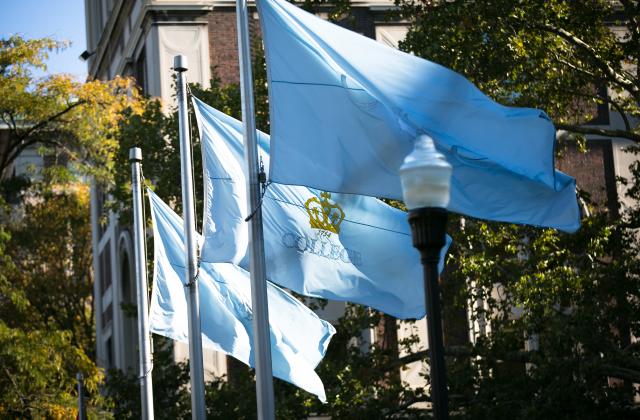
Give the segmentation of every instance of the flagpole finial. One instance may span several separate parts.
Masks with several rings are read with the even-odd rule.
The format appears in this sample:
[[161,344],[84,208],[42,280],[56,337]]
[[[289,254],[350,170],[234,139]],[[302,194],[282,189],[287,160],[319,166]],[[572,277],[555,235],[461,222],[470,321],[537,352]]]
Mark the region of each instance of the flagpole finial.
[[178,56],[174,56],[174,70],[178,72],[183,72],[188,70],[188,61],[186,56],[184,55],[176,55]]
[[142,160],[142,153],[141,149],[137,147],[134,147],[129,149],[129,158],[130,162],[141,162]]

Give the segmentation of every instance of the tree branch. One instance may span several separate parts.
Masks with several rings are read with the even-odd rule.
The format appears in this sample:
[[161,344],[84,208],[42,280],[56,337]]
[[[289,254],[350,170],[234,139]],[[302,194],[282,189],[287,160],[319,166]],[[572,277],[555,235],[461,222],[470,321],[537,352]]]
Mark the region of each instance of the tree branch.
[[[506,353],[495,359],[500,360],[527,363],[535,363],[533,360],[534,356],[538,355],[538,352],[515,351]],[[429,359],[429,350],[422,350],[397,359],[396,366],[400,366],[425,359]],[[446,356],[457,357],[470,357],[475,354],[467,347],[463,346],[448,346],[450,347],[445,347],[444,352]]]
[[595,66],[611,79],[631,93],[637,100],[640,96],[640,90],[637,85],[624,74],[618,72],[605,60],[600,57],[593,47],[574,34],[562,28],[558,28],[549,24],[537,24],[525,23],[525,25],[554,34],[560,37],[576,48],[586,53],[589,57]]
[[75,108],[86,103],[86,100],[79,100],[58,113],[52,115],[40,122],[31,127],[23,133],[20,137],[22,139],[26,138],[36,131],[40,129],[55,120],[66,114]]
[[560,129],[565,130],[571,132],[582,134],[588,134],[599,135],[607,137],[612,137],[623,138],[631,140],[637,143],[640,143],[640,134],[637,134],[631,131],[601,128],[597,127],[591,127],[580,125],[566,124],[556,123],[556,129]]
[[2,119],[5,124],[9,127],[9,131],[15,135],[17,131],[17,126],[15,120],[15,119],[12,113],[6,110],[2,110]]
[[621,117],[622,118],[625,125],[626,130],[631,132],[632,128],[629,120],[626,114],[620,105],[614,101],[608,100],[606,102],[610,104],[614,107]]
[[28,398],[23,395],[20,391],[20,387],[18,385],[15,380],[15,378],[4,364],[2,364],[2,367],[5,372],[7,376],[13,384],[14,385],[14,389],[23,404],[26,404],[28,407]]
[[637,349],[640,350],[640,341],[637,341],[630,344],[623,349],[623,353],[630,353]]
[[61,131],[55,131],[47,133],[46,137],[35,136],[28,140],[22,140],[10,146],[5,158],[3,160],[0,165],[0,172],[13,161],[27,148],[38,143],[47,146],[55,147],[66,153],[72,160],[78,160],[77,154],[63,143],[55,139],[56,137],[65,135],[65,132]]
[[4,165],[8,165],[14,161],[24,150],[30,146],[40,143],[52,146],[63,147],[62,144],[54,140],[46,140],[35,138],[31,138],[33,139],[27,141],[21,140],[18,144],[14,144],[12,147],[13,150],[8,152],[7,157],[0,168],[3,169]]
[[383,413],[384,418],[390,418],[394,415],[405,410],[415,403],[424,402],[430,402],[433,400],[428,396],[422,396],[407,400],[403,402],[398,406],[392,409],[388,410]]
[[573,64],[561,58],[556,54],[552,52],[553,55],[556,61],[566,66],[575,71],[583,74],[587,76],[591,77],[595,79],[601,79],[595,74],[585,69],[580,68]]
[[[631,381],[635,383],[640,383],[640,371],[634,369],[630,369],[626,367],[621,367],[609,364],[603,364],[601,367],[601,372],[603,375]],[[515,351],[505,353],[494,358],[501,361],[538,364],[535,359],[541,355],[536,351]],[[429,350],[424,350],[403,357],[398,359],[396,363],[391,366],[391,369],[410,363],[423,360],[429,358]],[[467,347],[460,346],[445,347],[445,355],[457,357],[466,356],[473,356],[473,354]]]
[[627,131],[633,131],[631,124],[628,118],[621,105],[615,101],[605,96],[589,94],[571,90],[570,93],[575,96],[593,99],[600,100],[611,105],[611,106],[615,108],[623,120],[623,122]]
[[640,383],[640,373],[639,371],[621,367],[612,365],[604,364],[602,367],[602,373],[605,375],[625,380],[628,380],[634,383]]
[[6,148],[0,167],[0,173],[3,173],[5,169],[9,165],[16,159],[18,155],[28,147],[37,143],[63,148],[65,151],[70,152],[70,150],[57,141],[50,138],[39,138],[37,137],[29,139],[34,133],[73,110],[75,108],[86,103],[86,100],[81,100],[69,105],[64,109],[50,116],[44,120],[30,127],[24,132],[19,135],[16,124],[11,113],[7,113],[12,120],[12,124],[15,128],[15,141],[12,142],[10,137],[9,144]]

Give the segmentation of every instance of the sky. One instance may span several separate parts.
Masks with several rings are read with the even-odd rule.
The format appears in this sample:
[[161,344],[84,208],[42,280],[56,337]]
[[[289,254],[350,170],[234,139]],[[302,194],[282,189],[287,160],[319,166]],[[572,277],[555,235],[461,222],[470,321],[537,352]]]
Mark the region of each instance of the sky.
[[52,52],[48,62],[48,73],[69,73],[82,80],[86,80],[87,68],[86,63],[81,61],[78,57],[86,48],[84,5],[84,0],[0,0],[0,38],[5,38],[10,35],[19,34],[26,38],[32,38],[51,37],[60,41],[64,40],[72,42],[70,47],[58,53]]

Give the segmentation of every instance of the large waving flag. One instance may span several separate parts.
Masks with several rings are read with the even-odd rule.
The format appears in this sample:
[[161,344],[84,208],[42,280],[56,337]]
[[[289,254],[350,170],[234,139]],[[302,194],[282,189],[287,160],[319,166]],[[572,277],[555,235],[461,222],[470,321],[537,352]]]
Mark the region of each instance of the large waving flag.
[[[422,273],[418,251],[413,248],[406,214],[372,197],[344,194],[330,194],[305,187],[270,184],[267,189],[262,203],[267,275],[270,280],[304,295],[364,304],[403,319],[423,317],[425,313]],[[248,268],[247,248],[246,197],[245,177],[241,169],[243,160],[243,127],[241,122],[193,98],[202,143],[205,191],[204,226],[204,242],[201,255],[202,261],[239,263],[243,267]],[[267,169],[269,164],[269,135],[259,132],[259,154]],[[450,241],[450,237],[442,252],[440,270]]]
[[450,210],[484,219],[542,226],[571,231],[579,229],[579,213],[574,179],[554,169],[555,128],[547,115],[541,110],[505,107],[494,102],[462,76],[442,66],[397,50],[318,18],[283,0],[257,0],[267,60],[270,106],[272,152],[271,181],[289,184],[304,185],[329,191],[370,195],[398,199],[402,197],[398,170],[405,156],[411,151],[414,139],[421,133],[428,133],[453,167]]
[[[323,357],[335,329],[293,297],[275,285],[268,283],[269,316],[273,371],[274,375],[314,394],[322,401],[327,401],[322,382],[314,370]],[[216,264],[202,263],[199,270],[201,319],[203,346],[232,356],[250,366],[254,365],[252,318],[249,274],[244,270],[231,264],[220,263]],[[148,189],[151,204],[154,233],[154,279],[150,310],[150,328],[152,332],[183,342],[188,342],[188,317],[185,284],[183,225],[182,220],[157,196]]]

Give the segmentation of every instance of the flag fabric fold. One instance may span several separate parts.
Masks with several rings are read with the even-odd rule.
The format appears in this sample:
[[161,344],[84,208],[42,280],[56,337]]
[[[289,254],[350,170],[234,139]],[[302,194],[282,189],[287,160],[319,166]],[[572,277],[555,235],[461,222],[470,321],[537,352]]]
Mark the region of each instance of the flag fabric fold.
[[579,210],[575,190],[575,180],[554,169],[555,129],[547,114],[537,109],[507,107],[494,102],[462,76],[442,66],[397,50],[321,19],[283,0],[257,0],[267,62],[270,104],[272,160],[270,179],[275,182],[308,186],[329,191],[360,194],[397,199],[402,197],[398,170],[418,134],[427,133],[453,166],[450,210],[482,219],[550,227],[572,232],[579,228]]
[[[326,398],[323,383],[314,370],[324,356],[335,329],[296,299],[280,288],[268,283],[269,318],[273,371],[274,376],[289,382],[316,395],[324,402]],[[202,262],[199,269],[200,312],[201,318],[203,346],[232,356],[251,367],[254,363],[251,298],[249,274],[244,270],[232,264]],[[152,191],[148,190],[152,212],[154,239],[154,279],[150,310],[150,328],[152,332],[183,342],[188,342],[188,318],[184,261],[184,236],[182,219],[177,215]]]
[[[394,208],[375,198],[348,194],[330,194],[305,187],[272,183],[267,187],[262,203],[267,275],[270,281],[304,295],[358,303],[372,307],[402,319],[421,318],[425,315],[424,292],[419,253],[413,247],[406,213]],[[246,178],[240,168],[243,161],[243,127],[241,122],[193,98],[202,146],[205,190],[204,227],[204,240],[201,256],[203,261],[236,263],[248,269],[246,207]],[[259,155],[267,169],[269,165],[269,135],[258,132]],[[447,237],[447,245],[441,253],[440,271],[451,239]]]

